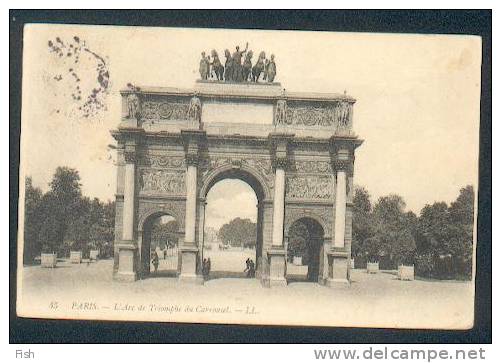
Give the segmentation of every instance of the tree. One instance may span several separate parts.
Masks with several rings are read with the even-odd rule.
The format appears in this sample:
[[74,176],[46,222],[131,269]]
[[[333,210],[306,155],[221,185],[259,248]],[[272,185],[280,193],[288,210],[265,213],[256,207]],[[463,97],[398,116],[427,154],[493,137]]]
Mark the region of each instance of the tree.
[[424,275],[442,278],[471,278],[472,260],[473,222],[474,194],[472,185],[460,189],[459,197],[448,207],[445,202],[437,202],[431,205],[426,205],[422,210],[419,218],[417,231],[420,241],[418,245],[419,262],[418,271],[424,271]]
[[42,222],[42,217],[40,207],[43,193],[40,188],[33,187],[32,177],[26,177],[25,182],[25,195],[24,218],[24,249],[23,262],[26,264],[30,264],[34,262],[34,257],[40,255],[42,248],[39,238],[39,233]]
[[61,222],[58,215],[54,213],[58,206],[58,202],[52,193],[49,192],[44,194],[40,203],[40,212],[42,221],[38,236],[41,246],[42,253],[57,253],[59,249],[63,246],[64,227]]
[[460,189],[460,193],[456,201],[452,202],[449,211],[450,224],[449,229],[449,246],[450,252],[453,257],[455,272],[457,277],[471,279],[472,273],[473,243],[474,206],[475,199],[473,186],[469,185]]
[[363,245],[366,240],[374,235],[374,224],[372,216],[372,206],[369,193],[365,188],[356,186],[353,201],[353,211],[352,234],[352,255],[355,257],[363,254]]
[[374,208],[375,233],[371,240],[372,251],[376,246],[380,257],[385,256],[389,259],[389,262],[393,268],[402,263],[410,263],[412,262],[416,246],[412,226],[413,216],[404,212],[406,204],[402,197],[394,194],[379,198]]
[[444,254],[448,253],[447,249],[444,246],[443,242],[446,238],[444,227],[449,223],[448,214],[448,208],[446,202],[436,202],[431,205],[426,204],[421,211],[418,224],[418,232],[422,239],[419,245],[419,250],[421,253],[432,250],[436,254]]
[[303,257],[306,255],[307,247],[307,242],[309,238],[309,232],[306,224],[300,221],[296,221],[298,222],[293,223],[289,231],[289,238],[288,249],[287,253],[291,263],[294,256]]
[[178,236],[179,226],[177,220],[171,220],[165,223],[162,222],[161,218],[156,219],[151,228],[151,247],[154,248],[158,246],[162,249],[166,248],[164,247],[171,248],[178,244]]
[[452,222],[473,227],[474,217],[474,202],[475,198],[472,184],[467,186],[461,189],[460,193],[456,201],[452,202],[449,211]]
[[256,223],[254,223],[249,219],[236,218],[225,224],[219,229],[219,236],[223,243],[228,244],[232,246],[249,247],[255,247],[256,243],[257,232],[257,228]]
[[[44,215],[51,215],[57,224],[55,232],[58,232],[52,237],[56,240],[52,242],[63,248],[63,243],[70,224],[77,223],[83,224],[85,221],[76,222],[77,218],[81,217],[82,208],[86,207],[82,202],[81,185],[78,171],[74,169],[66,167],[58,167],[50,184],[50,190],[46,193],[47,197],[44,204]],[[77,229],[84,230],[81,224]]]
[[79,202],[74,204],[75,208],[73,218],[69,220],[66,232],[64,238],[65,245],[69,247],[71,250],[82,251],[87,247],[90,239],[91,229],[93,225],[97,224],[97,216],[93,216],[93,207],[91,201],[86,197],[80,198]]

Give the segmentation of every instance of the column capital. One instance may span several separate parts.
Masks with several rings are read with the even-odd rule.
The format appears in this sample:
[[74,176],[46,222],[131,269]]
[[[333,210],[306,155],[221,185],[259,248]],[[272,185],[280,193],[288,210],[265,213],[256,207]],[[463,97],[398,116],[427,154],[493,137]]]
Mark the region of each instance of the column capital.
[[132,164],[136,163],[137,159],[136,152],[134,151],[129,150],[125,150],[124,153],[124,159],[127,164]]
[[188,166],[198,166],[199,164],[200,159],[198,153],[199,152],[188,152],[185,158],[187,167]]
[[343,171],[347,172],[350,170],[351,164],[351,160],[335,159],[333,162],[334,169],[337,171]]
[[286,155],[281,157],[276,157],[273,161],[273,167],[276,169],[282,169],[286,170],[289,164],[289,160]]
[[273,164],[274,168],[286,169],[289,163],[288,156],[288,151],[290,143],[294,136],[294,134],[286,133],[270,133],[269,136],[271,151],[273,155]]
[[197,130],[181,130],[182,137],[185,145],[185,152],[186,164],[189,166],[197,166],[199,163],[199,153],[200,145],[202,140],[206,135],[205,131]]

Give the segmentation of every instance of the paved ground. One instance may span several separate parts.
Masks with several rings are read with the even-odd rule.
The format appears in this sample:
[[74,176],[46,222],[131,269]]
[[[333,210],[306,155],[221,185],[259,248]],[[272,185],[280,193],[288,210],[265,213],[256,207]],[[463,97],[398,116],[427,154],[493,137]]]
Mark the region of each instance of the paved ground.
[[[20,277],[19,310],[20,315],[28,316],[122,320],[139,320],[268,324],[355,326],[425,328],[467,328],[473,321],[473,286],[472,282],[418,280],[411,282],[399,281],[392,272],[381,272],[375,275],[369,275],[363,270],[352,270],[352,286],[344,288],[329,288],[312,283],[302,282],[291,283],[287,286],[270,289],[263,288],[257,279],[235,278],[217,278],[221,271],[235,271],[225,276],[235,276],[245,268],[246,257],[256,258],[253,251],[235,251],[215,253],[211,250],[210,255],[215,278],[200,286],[179,284],[175,278],[168,278],[161,272],[159,276],[131,283],[119,283],[112,280],[112,260],[104,260],[87,264],[73,265],[66,261],[59,263],[56,269],[47,269],[36,266],[24,268]],[[177,259],[173,257],[160,261],[160,270],[175,269]],[[306,272],[305,267],[292,267],[297,273]]]

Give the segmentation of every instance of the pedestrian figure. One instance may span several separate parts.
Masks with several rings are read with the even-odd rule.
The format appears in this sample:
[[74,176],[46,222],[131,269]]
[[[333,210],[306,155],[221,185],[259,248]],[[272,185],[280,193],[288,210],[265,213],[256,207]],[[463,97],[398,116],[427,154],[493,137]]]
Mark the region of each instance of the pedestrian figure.
[[154,267],[154,272],[156,273],[158,269],[159,264],[159,260],[158,255],[155,250],[154,252],[153,250],[152,257],[151,261]]
[[253,278],[255,277],[255,265],[253,260],[251,259],[249,262],[249,266],[248,277]]
[[207,260],[205,257],[202,262],[202,271],[203,279],[206,280],[207,272]]
[[167,246],[166,246],[163,252],[164,256],[164,261],[166,259],[167,255]]
[[206,281],[210,278],[209,277],[211,266],[210,258],[206,259],[204,259],[202,263],[202,274],[205,281]]
[[246,267],[244,271],[244,272],[248,273],[246,275],[246,277],[250,277],[250,260],[251,262],[250,258],[247,258],[246,262],[244,263],[246,263]]

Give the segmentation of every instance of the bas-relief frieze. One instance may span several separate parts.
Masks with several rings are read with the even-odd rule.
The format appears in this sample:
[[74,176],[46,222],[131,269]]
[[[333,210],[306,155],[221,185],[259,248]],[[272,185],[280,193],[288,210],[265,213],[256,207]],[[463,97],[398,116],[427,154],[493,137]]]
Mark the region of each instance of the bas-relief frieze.
[[186,190],[185,181],[185,171],[180,171],[141,169],[139,175],[139,184],[141,192],[150,194],[184,195]]
[[190,104],[181,102],[163,102],[147,101],[142,103],[141,111],[143,120],[187,120],[189,116],[190,108]]
[[291,104],[277,104],[275,116],[275,123],[282,124],[304,126],[310,127],[314,126],[323,127],[333,127],[340,130],[350,129],[352,121],[352,104],[345,101],[341,101],[331,103],[312,105],[289,103]]
[[320,175],[291,175],[286,177],[286,197],[290,199],[307,199],[330,200],[333,196],[333,186],[332,177],[329,175],[324,176]]
[[298,173],[331,173],[332,169],[331,162],[322,160],[295,160],[293,164],[294,171]]
[[185,156],[161,155],[142,155],[139,160],[140,165],[149,166],[157,168],[180,169],[184,169],[185,165]]

